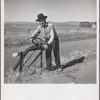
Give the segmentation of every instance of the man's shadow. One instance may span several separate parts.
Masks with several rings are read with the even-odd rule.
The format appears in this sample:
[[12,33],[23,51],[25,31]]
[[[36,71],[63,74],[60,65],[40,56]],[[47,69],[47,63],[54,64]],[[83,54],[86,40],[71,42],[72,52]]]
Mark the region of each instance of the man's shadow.
[[85,58],[84,56],[82,57],[81,57],[77,59],[75,59],[69,62],[64,65],[62,65],[62,69],[64,69],[72,66],[78,63],[82,63]]
[[[62,70],[64,70],[64,69],[72,66],[78,63],[82,63],[85,58],[83,55],[82,57],[75,59],[65,64],[66,65],[61,65]],[[55,66],[54,65],[53,70],[56,70],[58,68]]]

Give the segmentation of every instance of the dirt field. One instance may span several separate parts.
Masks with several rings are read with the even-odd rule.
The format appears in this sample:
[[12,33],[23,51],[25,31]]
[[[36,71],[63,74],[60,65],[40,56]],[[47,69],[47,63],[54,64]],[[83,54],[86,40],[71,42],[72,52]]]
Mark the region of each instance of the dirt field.
[[[60,43],[62,42],[66,42],[73,41],[72,44],[74,44],[74,41],[78,41],[76,43],[76,45],[80,46],[77,49],[75,45],[72,45],[72,46],[73,47],[68,50],[72,52],[66,52],[67,47],[65,45],[60,47],[62,48],[61,52],[61,62],[63,69],[62,71],[58,70],[48,71],[40,68],[36,68],[33,66],[32,65],[30,70],[26,67],[24,67],[23,72],[20,74],[18,71],[14,73],[13,74],[12,69],[5,75],[4,80],[5,83],[13,83],[27,84],[25,83],[32,84],[42,84],[46,83],[51,84],[67,84],[71,83],[80,84],[95,84],[96,82],[96,28],[85,27],[81,27],[80,28],[79,23],[67,23],[59,24],[55,23],[55,26],[57,30],[60,39]],[[28,23],[24,24],[20,23],[10,23],[6,23],[5,28],[5,48],[6,50],[9,46],[10,48],[17,47],[27,45],[31,45],[31,41],[28,40],[28,39],[30,35],[35,29],[37,25],[38,24]],[[91,43],[88,43],[84,41],[86,40],[90,40],[91,38]],[[82,42],[82,45],[80,40],[84,40],[83,44]],[[28,34],[28,31],[32,31],[30,32]],[[65,54],[69,54],[69,56],[67,55]],[[70,44],[68,45],[71,46]],[[34,29],[33,27],[34,25]]]
[[[34,32],[38,24],[39,23],[33,23],[17,22],[14,23],[10,22],[12,23],[8,22],[9,23],[5,22],[4,38],[4,43],[5,47],[20,46],[31,44],[31,41],[29,39],[30,35]],[[80,26],[80,22],[66,22],[64,23],[54,23],[54,25],[58,34],[60,41],[60,42],[73,41],[87,39],[96,38],[96,27],[82,27]]]
[[[41,69],[35,66],[36,67],[32,66],[31,67],[29,70],[26,65],[26,67],[24,67],[23,72],[20,74],[19,72],[13,73],[11,69],[9,72],[5,77],[5,83],[19,83],[26,84],[24,83],[34,84],[32,83],[41,84],[45,83],[52,84],[59,84],[63,83],[64,84],[68,83],[83,84],[95,84],[96,82],[96,42],[94,38],[93,40],[92,38],[91,43],[86,44],[85,40],[84,39],[84,44],[80,41],[76,41],[78,42],[75,44],[81,43],[79,44],[84,46],[82,46],[82,49],[80,45],[80,47],[80,48],[75,48],[75,50],[74,50],[68,54],[68,52],[67,53],[65,47],[61,52],[61,62],[63,69],[63,71],[55,70],[51,71],[47,71],[43,69]],[[73,41],[72,43],[74,44]],[[67,50],[69,51],[71,50]]]

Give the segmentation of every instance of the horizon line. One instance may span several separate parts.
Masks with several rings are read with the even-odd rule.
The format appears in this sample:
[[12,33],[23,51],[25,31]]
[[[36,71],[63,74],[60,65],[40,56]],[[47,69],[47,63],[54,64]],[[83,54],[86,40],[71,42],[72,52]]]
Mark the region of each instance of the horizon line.
[[[89,21],[85,20],[87,21],[83,20],[85,21],[65,21],[61,22],[55,21],[47,21],[47,22],[60,23],[73,22],[98,22],[96,21]],[[31,21],[3,21],[6,22],[20,22],[33,23],[39,23],[35,21],[33,21],[35,22]]]

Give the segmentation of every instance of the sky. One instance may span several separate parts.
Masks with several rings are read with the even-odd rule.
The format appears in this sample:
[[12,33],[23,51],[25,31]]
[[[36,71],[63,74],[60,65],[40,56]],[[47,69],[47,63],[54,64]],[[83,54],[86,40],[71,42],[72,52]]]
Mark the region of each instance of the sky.
[[37,18],[37,14],[42,13],[47,16],[48,16],[47,20],[49,21],[58,22],[77,21],[94,21],[98,20],[96,18],[96,0],[4,0],[4,20],[7,21],[20,21],[31,22],[35,22],[35,21]]

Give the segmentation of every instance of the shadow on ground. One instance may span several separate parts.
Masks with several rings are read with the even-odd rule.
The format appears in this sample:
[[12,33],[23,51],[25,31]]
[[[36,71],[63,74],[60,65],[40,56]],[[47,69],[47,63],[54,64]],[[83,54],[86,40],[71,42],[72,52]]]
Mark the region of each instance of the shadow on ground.
[[86,57],[80,57],[82,58],[75,59],[69,62],[64,65],[62,65],[62,69],[64,69],[72,66],[78,63],[82,63],[85,58]]
[[[64,65],[61,65],[63,71],[66,67],[67,68],[79,63],[82,63],[85,58],[83,55],[82,57],[75,59],[69,62]],[[57,69],[55,65],[53,68],[53,70],[56,70]]]

